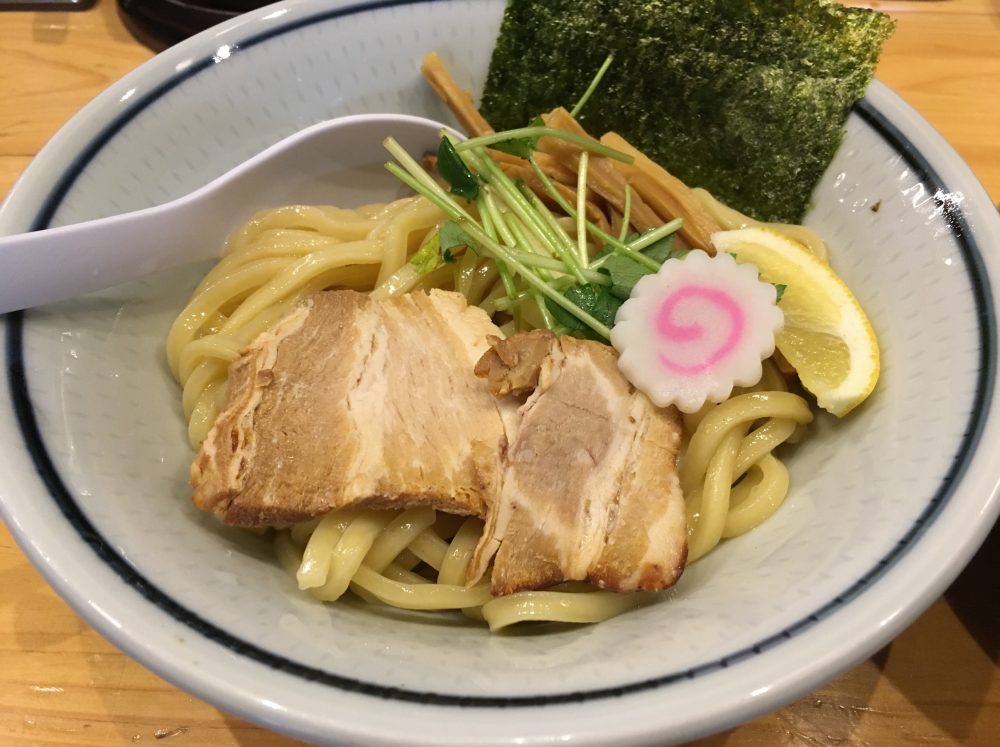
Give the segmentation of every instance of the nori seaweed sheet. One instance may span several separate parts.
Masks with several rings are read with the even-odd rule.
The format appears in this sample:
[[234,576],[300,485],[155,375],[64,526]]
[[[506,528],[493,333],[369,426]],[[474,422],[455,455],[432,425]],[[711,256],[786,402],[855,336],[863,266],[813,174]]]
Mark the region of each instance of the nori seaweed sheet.
[[841,143],[846,116],[870,83],[882,44],[892,31],[894,22],[882,13],[844,7],[831,0],[774,0],[767,2],[724,0],[509,0],[492,58],[481,104],[483,114],[498,130],[526,125],[534,116],[558,106],[572,108],[609,52],[615,55],[614,63],[581,113],[580,122],[595,136],[614,129],[690,185],[704,187],[728,204],[759,219],[798,222],[808,207],[811,192]]

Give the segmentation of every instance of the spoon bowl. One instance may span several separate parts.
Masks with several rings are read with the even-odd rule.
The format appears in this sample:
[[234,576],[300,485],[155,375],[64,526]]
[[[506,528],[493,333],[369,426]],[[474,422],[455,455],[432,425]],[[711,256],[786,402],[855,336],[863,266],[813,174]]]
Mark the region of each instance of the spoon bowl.
[[403,195],[406,188],[382,167],[387,155],[381,142],[392,135],[408,152],[422,153],[436,148],[444,124],[426,118],[399,114],[365,114],[339,117],[310,126],[282,140],[195,191],[159,206],[80,223],[0,238],[0,314],[41,305],[107,288],[151,273],[215,257],[228,235],[258,210],[290,204],[333,204],[350,207]]

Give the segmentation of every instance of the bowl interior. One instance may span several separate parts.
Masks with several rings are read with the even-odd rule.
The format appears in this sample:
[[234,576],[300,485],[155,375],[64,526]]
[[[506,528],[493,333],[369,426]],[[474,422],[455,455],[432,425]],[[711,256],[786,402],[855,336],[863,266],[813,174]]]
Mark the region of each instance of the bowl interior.
[[[821,415],[803,442],[785,451],[793,485],[789,500],[767,524],[724,545],[692,567],[660,603],[595,626],[546,628],[495,636],[459,617],[400,612],[354,604],[319,605],[297,592],[263,540],[226,528],[192,508],[186,474],[190,460],[176,387],[164,363],[164,335],[206,267],[165,274],[27,314],[22,327],[26,390],[44,446],[76,512],[64,509],[71,524],[83,516],[130,571],[214,628],[304,668],[384,688],[457,696],[525,697],[600,690],[711,669],[724,659],[751,657],[793,635],[860,593],[907,547],[944,499],[945,479],[969,444],[970,421],[982,400],[981,290],[967,242],[957,236],[942,205],[867,104],[849,118],[844,144],[818,188],[808,220],[830,243],[833,265],[853,289],[876,327],[883,353],[882,379],[871,400],[842,422]],[[392,110],[450,120],[417,72],[421,54],[436,48],[465,86],[480,90],[502,5],[491,2],[409,4],[341,12],[220,47],[161,77],[170,84],[141,88],[132,108],[110,124],[110,136],[89,150],[62,197],[46,206],[54,225],[154,204],[199,186],[288,133],[333,115]]]

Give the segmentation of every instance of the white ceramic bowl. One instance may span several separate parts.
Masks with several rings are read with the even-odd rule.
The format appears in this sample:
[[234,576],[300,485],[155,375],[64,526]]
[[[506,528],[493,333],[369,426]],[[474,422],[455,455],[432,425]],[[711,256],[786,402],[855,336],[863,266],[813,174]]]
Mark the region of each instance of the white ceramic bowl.
[[[203,268],[166,275],[5,319],[7,388],[0,418],[0,499],[5,519],[24,549],[62,596],[105,636],[163,677],[229,711],[281,731],[322,742],[440,745],[673,742],[720,730],[796,698],[884,645],[939,595],[975,551],[996,517],[1000,415],[995,395],[1000,227],[995,210],[971,173],[932,129],[885,87],[876,83],[848,122],[846,140],[818,189],[808,221],[830,240],[836,265],[869,312],[884,349],[884,375],[872,400],[841,423],[822,418],[790,458],[793,495],[773,519],[696,564],[663,602],[605,623],[536,635],[496,635],[453,618],[446,621],[353,605],[320,606],[297,592],[264,545],[221,528],[191,507],[186,479],[189,454],[175,387],[163,363],[163,336]],[[170,49],[111,87],[69,123],[29,167],[0,213],[0,229],[8,232],[96,217],[177,197],[304,125],[339,114],[380,110],[448,117],[416,72],[421,54],[436,48],[472,90],[480,89],[502,8],[500,1],[289,2],[247,15]]]

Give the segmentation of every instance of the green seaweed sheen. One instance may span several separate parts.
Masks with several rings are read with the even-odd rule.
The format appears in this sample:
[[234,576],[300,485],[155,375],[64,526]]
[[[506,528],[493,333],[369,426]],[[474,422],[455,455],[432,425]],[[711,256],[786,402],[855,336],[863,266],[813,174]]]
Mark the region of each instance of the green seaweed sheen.
[[581,123],[595,136],[614,129],[689,185],[704,187],[729,205],[762,220],[800,222],[813,189],[842,140],[845,118],[870,83],[881,46],[895,25],[884,13],[843,7],[832,0],[774,0],[767,2],[728,0],[509,0],[493,54],[481,109],[497,130],[523,126],[538,114],[578,100],[609,53],[615,61],[579,115]]

